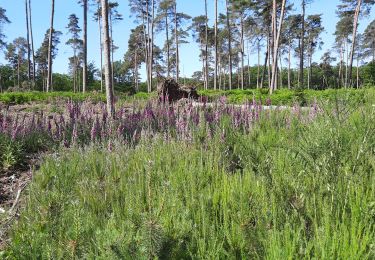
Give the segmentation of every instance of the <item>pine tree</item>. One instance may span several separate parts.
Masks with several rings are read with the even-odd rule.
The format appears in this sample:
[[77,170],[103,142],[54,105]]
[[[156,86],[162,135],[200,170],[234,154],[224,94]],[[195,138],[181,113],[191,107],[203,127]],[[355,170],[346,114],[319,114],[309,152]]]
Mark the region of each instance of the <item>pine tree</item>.
[[173,26],[173,33],[172,35],[174,40],[173,42],[174,46],[172,46],[174,49],[174,55],[173,59],[175,74],[175,78],[177,82],[179,82],[180,66],[180,56],[179,49],[181,44],[185,44],[189,42],[185,39],[187,39],[189,35],[187,26],[185,25],[190,21],[191,17],[190,16],[186,14],[181,12],[177,12],[177,2],[178,1],[174,0],[172,1],[173,13],[173,18],[172,22]]
[[[353,31],[353,20],[352,13],[343,11],[338,11],[338,15],[340,19],[336,25],[335,38],[335,43],[334,48],[338,51],[340,58],[339,66],[338,81],[338,85],[346,88],[348,84],[348,64],[349,56],[348,52],[349,46],[348,48],[350,42],[349,37]],[[344,72],[344,65],[346,65],[345,68],[345,75]]]
[[276,0],[273,0],[273,23],[272,21],[273,27],[273,55],[272,74],[270,90],[271,95],[276,88],[277,86],[277,80],[276,82],[277,74],[277,67],[278,59],[279,45],[282,27],[284,19],[285,12],[286,0],[283,0],[281,4],[281,9],[280,16],[277,29],[277,12],[278,6]]
[[306,42],[307,50],[308,72],[308,90],[311,86],[311,80],[313,75],[312,66],[312,59],[313,55],[316,50],[316,49],[320,49],[323,44],[323,42],[320,36],[323,31],[324,31],[324,27],[322,25],[322,15],[320,14],[318,15],[310,15],[307,17],[306,24],[306,35],[307,33]]
[[173,11],[173,0],[161,0],[159,3],[157,11],[156,22],[156,32],[165,31],[165,45],[166,61],[166,65],[167,77],[170,77],[172,68],[171,63],[171,40],[170,33],[172,29]]
[[93,16],[93,20],[98,23],[99,38],[100,62],[100,79],[101,87],[100,89],[102,93],[103,91],[103,50],[102,41],[102,37],[101,12],[101,7],[100,0],[97,0],[97,7],[96,11]]
[[228,47],[229,65],[229,88],[231,91],[232,87],[233,74],[232,53],[232,33],[230,19],[230,9],[229,0],[226,0],[226,23],[228,34]]
[[82,43],[83,50],[82,54],[83,58],[83,64],[82,83],[82,92],[85,93],[87,88],[87,41],[87,26],[88,20],[87,22],[88,10],[88,0],[79,0],[78,2],[82,5],[83,11],[83,36]]
[[128,49],[124,57],[125,66],[132,71],[132,80],[134,84],[134,88],[137,93],[139,90],[139,71],[141,64],[146,61],[146,50],[143,39],[144,33],[144,25],[140,25],[133,29],[132,30],[129,38],[128,45]]
[[217,88],[218,67],[218,55],[219,57],[218,50],[218,0],[215,0],[215,23],[214,27],[215,51],[215,62],[214,79],[214,90],[218,89]]
[[75,92],[79,91],[79,86],[77,86],[77,77],[79,61],[79,57],[83,57],[83,65],[84,63],[84,44],[83,40],[80,39],[81,28],[79,26],[79,19],[75,14],[71,14],[69,17],[69,22],[66,28],[67,28],[70,34],[71,34],[71,38],[66,42],[66,44],[71,46],[73,50],[72,64],[73,64],[72,72],[73,80],[73,91]]
[[6,15],[6,10],[0,7],[0,49],[7,45],[6,44],[4,41],[5,35],[3,33],[3,26],[10,23],[10,21]]
[[28,69],[28,81],[32,80],[31,79],[31,56],[30,39],[29,21],[29,13],[28,0],[25,0],[25,14],[26,20],[25,18],[26,23],[26,27],[27,37],[26,36],[27,41],[27,45]]
[[146,56],[146,66],[147,80],[148,92],[152,91],[153,66],[154,62],[154,46],[155,16],[155,9],[156,7],[155,0],[145,0],[141,1],[135,0],[130,0],[129,3],[132,13],[134,13],[136,18],[136,22],[145,27],[143,36]]
[[60,36],[63,34],[59,31],[55,31],[55,29],[52,33],[52,40],[51,49],[49,48],[50,44],[49,43],[50,35],[50,31],[49,28],[45,34],[44,39],[42,43],[40,48],[36,51],[35,57],[35,61],[37,65],[37,73],[42,79],[42,86],[43,91],[45,91],[47,86],[48,68],[48,64],[49,50],[51,50],[51,58],[53,61],[56,57],[58,53],[58,49],[57,47],[60,42]]
[[373,20],[367,27],[363,35],[363,43],[364,53],[364,57],[370,57],[375,64],[375,20]]
[[21,80],[22,74],[21,76],[22,70],[21,72],[23,65],[27,63],[25,56],[27,53],[27,41],[26,39],[22,37],[19,37],[14,40],[12,45],[14,46],[14,53],[16,61],[17,75],[17,83],[18,88],[21,88]]
[[[10,21],[6,15],[6,10],[0,7],[0,50],[6,46],[6,43],[4,41],[5,35],[3,33],[3,26],[10,23]],[[0,92],[4,91],[3,90],[2,83],[1,81],[2,77],[1,72],[0,74]]]
[[358,24],[360,17],[364,14],[368,13],[371,9],[372,5],[374,5],[375,4],[375,0],[341,0],[342,4],[339,8],[344,9],[344,13],[345,12],[353,13],[353,24],[352,41],[349,60],[349,68],[348,72],[349,76],[348,76],[352,86],[352,77],[353,63],[357,41],[357,36]]
[[16,87],[16,79],[15,72],[17,69],[18,60],[17,55],[16,48],[14,44],[13,43],[9,43],[6,47],[5,56],[5,58],[12,69],[13,86]]
[[46,92],[49,92],[51,89],[52,91],[52,67],[53,63],[52,54],[52,42],[54,27],[54,16],[55,4],[55,0],[51,0],[51,11],[50,28],[49,32],[50,32],[49,38],[48,51],[48,70],[47,81]]
[[32,69],[33,85],[35,85],[36,69],[35,55],[34,42],[33,34],[32,19],[32,15],[31,0],[28,0],[28,5],[29,13],[28,11],[29,17],[29,22],[28,20],[29,25],[30,35],[31,46],[32,58]]
[[193,37],[199,45],[200,47],[200,57],[202,61],[202,73],[204,76],[204,88],[207,89],[208,87],[208,52],[208,48],[209,44],[208,40],[209,28],[207,28],[206,16],[205,15],[201,15],[193,18],[191,28],[193,33],[192,35]]

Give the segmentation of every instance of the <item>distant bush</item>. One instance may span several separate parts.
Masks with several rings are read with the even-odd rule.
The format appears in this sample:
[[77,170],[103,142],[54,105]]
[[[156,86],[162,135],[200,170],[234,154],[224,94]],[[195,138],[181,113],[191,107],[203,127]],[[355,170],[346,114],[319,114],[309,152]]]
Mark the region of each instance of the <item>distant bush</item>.
[[133,96],[135,99],[148,99],[154,95],[146,92],[139,92],[137,93]]
[[[331,102],[337,99],[346,99],[356,103],[370,102],[375,103],[375,88],[370,87],[359,89],[337,89],[315,90],[293,90],[283,89],[277,90],[270,96],[268,89],[263,89],[229,90],[225,91],[221,90],[200,90],[199,94],[208,98],[208,102],[212,102],[217,100],[222,96],[226,96],[230,103],[239,104],[255,99],[265,104],[270,101],[272,105],[289,105],[298,104],[303,106],[311,103],[315,100],[323,100]],[[0,95],[0,102],[8,104],[21,104],[38,101],[46,101],[58,99],[67,99],[75,101],[91,100],[97,102],[106,100],[105,94],[97,92],[78,93],[68,92],[5,92]],[[145,90],[132,95],[117,91],[116,96],[119,100],[123,99],[126,100],[130,98],[135,99],[146,100],[156,95],[155,92],[149,93]]]
[[94,101],[105,101],[105,95],[103,94],[93,92],[82,94],[84,93],[62,92],[52,92],[48,93],[42,92],[7,92],[0,94],[0,102],[8,104],[21,104],[38,101],[45,101],[57,99],[68,99],[76,101],[81,101],[85,100],[90,99]]

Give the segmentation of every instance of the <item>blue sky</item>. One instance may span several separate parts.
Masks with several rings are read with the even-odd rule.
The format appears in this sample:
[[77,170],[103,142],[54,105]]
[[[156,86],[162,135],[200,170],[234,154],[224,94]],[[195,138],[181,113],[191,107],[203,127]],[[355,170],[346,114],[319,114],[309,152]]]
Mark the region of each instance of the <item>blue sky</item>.
[[[70,47],[65,45],[65,43],[69,37],[66,27],[69,15],[74,13],[82,18],[82,10],[75,0],[55,0],[56,4],[55,10],[55,28],[63,32],[59,49],[59,54],[54,63],[54,72],[66,73],[68,68],[67,63],[68,57],[72,56],[72,51]],[[307,14],[315,14],[319,13],[323,14],[323,24],[326,30],[322,36],[325,43],[322,51],[318,51],[315,55],[315,60],[319,60],[323,52],[328,49],[332,48],[334,38],[332,35],[335,30],[335,25],[338,19],[336,15],[336,8],[340,1],[338,0],[315,0],[313,4],[308,5]],[[11,41],[15,38],[21,36],[26,37],[25,14],[24,0],[0,0],[0,7],[7,9],[7,14],[12,23],[4,27],[4,33],[7,37],[6,41]],[[115,60],[121,59],[126,51],[130,29],[135,27],[134,18],[130,16],[130,13],[127,0],[119,0],[119,12],[123,15],[124,20],[117,23],[114,27],[114,36],[115,44],[120,47],[115,54]],[[35,45],[37,49],[40,45],[45,33],[49,26],[50,12],[50,0],[32,0],[33,29]],[[181,73],[187,76],[191,76],[194,71],[200,70],[201,64],[199,61],[199,49],[192,39],[190,43],[181,47]],[[97,23],[90,21],[88,35],[89,39],[88,44],[88,57],[90,61],[94,61],[97,66],[100,64],[99,47],[99,36]],[[193,17],[204,14],[204,0],[178,0],[178,11],[186,13]],[[363,31],[368,23],[375,18],[375,8],[372,9],[370,16],[362,20],[359,28],[359,32]],[[214,0],[208,0],[209,4],[209,9],[210,23],[213,24],[214,12]],[[225,0],[219,0],[219,10],[224,11]],[[300,0],[294,0],[296,12],[298,12]],[[4,54],[0,52],[0,63],[5,63]],[[253,64],[257,61],[256,54],[253,54],[251,58]],[[94,8],[93,7],[90,14],[91,19]],[[160,44],[161,39],[159,35],[158,41]]]

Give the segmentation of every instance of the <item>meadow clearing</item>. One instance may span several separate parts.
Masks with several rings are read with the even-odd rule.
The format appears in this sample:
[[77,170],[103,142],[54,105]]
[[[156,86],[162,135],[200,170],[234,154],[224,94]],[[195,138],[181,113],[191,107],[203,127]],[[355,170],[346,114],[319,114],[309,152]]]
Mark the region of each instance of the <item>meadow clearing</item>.
[[[7,259],[94,259],[239,259],[259,258],[278,259],[296,258],[341,259],[370,259],[375,257],[375,109],[372,104],[373,96],[366,93],[360,102],[345,97],[315,100],[303,108],[297,103],[288,109],[265,110],[259,100],[249,100],[242,106],[234,106],[224,95],[209,105],[194,106],[190,99],[171,104],[159,102],[155,99],[138,99],[117,103],[115,120],[109,117],[104,104],[99,101],[85,101],[59,100],[57,108],[51,105],[10,113],[2,111],[0,118],[1,177],[19,173],[20,183],[14,186],[0,216],[4,224],[0,228],[6,235],[0,256]],[[21,197],[13,209],[18,189],[22,189]],[[35,167],[27,164],[35,157],[39,158]],[[13,223],[5,231],[9,218]]]

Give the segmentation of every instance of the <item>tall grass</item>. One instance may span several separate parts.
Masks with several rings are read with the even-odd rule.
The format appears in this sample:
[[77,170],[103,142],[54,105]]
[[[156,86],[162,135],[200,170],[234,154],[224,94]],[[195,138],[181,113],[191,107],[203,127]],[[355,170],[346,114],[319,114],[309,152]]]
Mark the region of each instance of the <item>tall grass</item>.
[[231,118],[221,120],[216,130],[209,133],[204,119],[196,126],[190,139],[167,138],[161,133],[143,137],[137,145],[113,142],[111,146],[98,143],[85,148],[77,148],[67,151],[63,150],[52,158],[47,158],[34,178],[27,197],[26,207],[12,234],[12,243],[3,256],[9,259],[179,259],[294,259],[298,258],[333,259],[375,259],[375,112],[371,106],[351,110],[337,103],[307,123],[295,116],[286,124],[286,113],[267,113],[248,131],[240,131],[232,125]]

